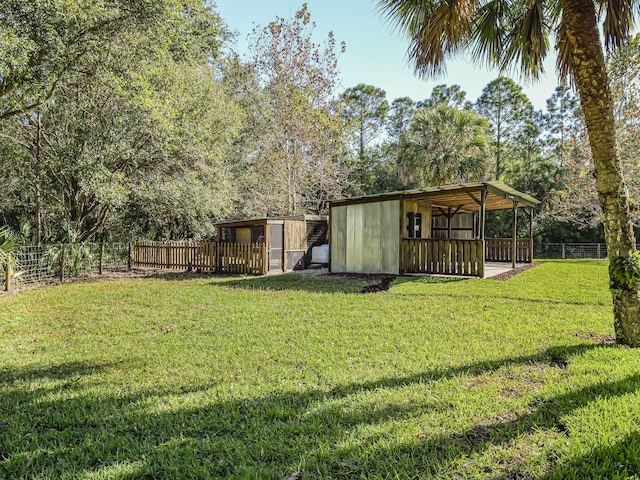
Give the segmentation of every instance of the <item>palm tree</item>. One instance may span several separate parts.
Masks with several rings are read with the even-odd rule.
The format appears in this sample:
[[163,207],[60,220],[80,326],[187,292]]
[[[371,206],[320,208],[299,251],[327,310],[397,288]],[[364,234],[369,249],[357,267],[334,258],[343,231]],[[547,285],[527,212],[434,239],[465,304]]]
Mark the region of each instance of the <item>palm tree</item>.
[[618,150],[612,97],[598,25],[602,24],[605,46],[613,50],[628,41],[631,28],[640,8],[640,0],[454,0],[378,0],[379,7],[398,28],[409,37],[409,54],[419,75],[427,76],[443,72],[446,58],[461,50],[469,50],[475,60],[502,70],[514,66],[519,67],[524,76],[536,78],[543,70],[543,61],[549,50],[550,38],[555,34],[558,72],[561,78],[573,82],[579,95],[589,136],[605,235],[611,265],[609,272],[614,309],[617,342],[640,347],[640,270],[634,260],[635,242],[628,193],[622,177],[621,161]]
[[488,125],[485,119],[470,111],[463,111],[440,104],[435,108],[417,111],[408,131],[402,138],[399,162],[401,169],[411,175],[418,176],[423,184],[440,185],[454,183],[461,183],[482,178],[487,168],[487,157],[486,150],[488,142],[486,134]]

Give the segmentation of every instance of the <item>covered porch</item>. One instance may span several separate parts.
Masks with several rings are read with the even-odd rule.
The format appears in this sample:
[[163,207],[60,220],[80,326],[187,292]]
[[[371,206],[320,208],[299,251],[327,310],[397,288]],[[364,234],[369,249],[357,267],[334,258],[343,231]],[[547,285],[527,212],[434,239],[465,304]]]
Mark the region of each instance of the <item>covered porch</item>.
[[[403,231],[401,246],[400,273],[418,273],[485,277],[498,268],[495,262],[509,263],[513,269],[519,263],[531,263],[533,259],[533,210],[540,202],[499,182],[489,182],[435,187],[418,191],[408,191],[401,204],[401,215],[409,223]],[[511,238],[485,238],[486,212],[508,209],[511,213]],[[526,212],[528,236],[518,238],[518,211]],[[430,223],[420,231],[420,219],[416,222],[416,214],[422,211],[430,211]],[[412,217],[415,224],[412,231],[411,225]],[[492,271],[487,271],[490,263]]]
[[[515,268],[517,263],[530,263],[533,258],[533,210],[540,202],[534,198],[496,181],[440,186],[331,201],[331,268],[334,272],[453,275],[486,277],[486,262],[505,262]],[[505,238],[485,238],[488,211],[510,211],[511,235]],[[518,236],[518,216],[524,216],[526,234]]]

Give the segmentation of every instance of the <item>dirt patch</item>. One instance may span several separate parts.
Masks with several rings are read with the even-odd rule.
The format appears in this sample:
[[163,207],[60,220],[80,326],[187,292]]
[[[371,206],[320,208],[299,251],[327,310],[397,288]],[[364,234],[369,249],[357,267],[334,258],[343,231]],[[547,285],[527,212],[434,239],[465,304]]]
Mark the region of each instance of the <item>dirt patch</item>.
[[359,292],[364,294],[369,293],[377,293],[386,291],[389,289],[390,285],[395,279],[397,275],[383,274],[363,274],[341,273],[335,273],[331,274],[327,274],[330,276],[343,278],[357,280],[364,280],[371,283],[364,288]]
[[360,293],[375,293],[387,291],[395,278],[392,274],[387,276],[382,276],[378,282],[363,288]]
[[[115,281],[125,279],[142,278],[147,277],[167,275],[167,270],[149,269],[134,269],[130,270],[123,270],[103,271],[103,274],[93,273],[89,273],[76,276],[66,277],[63,283],[79,283],[105,281]],[[60,285],[60,281],[56,279],[52,279],[49,281],[25,284],[18,284],[13,287],[10,292],[0,291],[0,296],[11,295],[26,291],[34,290],[51,286]]]
[[489,278],[495,280],[503,281],[508,280],[514,276],[522,272],[540,265],[540,263],[530,263],[505,272]]
[[581,334],[576,334],[576,337],[581,339],[588,340],[600,343],[607,344],[615,344],[616,340],[615,335],[604,335],[594,332],[589,332]]

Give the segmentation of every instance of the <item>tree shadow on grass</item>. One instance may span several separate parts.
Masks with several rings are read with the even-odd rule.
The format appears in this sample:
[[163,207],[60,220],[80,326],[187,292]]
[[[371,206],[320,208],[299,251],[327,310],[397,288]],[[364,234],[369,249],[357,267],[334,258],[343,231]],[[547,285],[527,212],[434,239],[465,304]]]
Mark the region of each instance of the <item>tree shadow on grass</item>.
[[227,274],[180,271],[159,271],[144,272],[132,278],[143,278],[175,282],[190,281],[196,279],[202,279],[215,280],[210,284],[216,287],[222,287],[246,290],[279,291],[303,291],[313,293],[361,293],[362,289],[369,285],[379,282],[379,277],[385,277],[378,275],[365,276],[323,275],[313,276],[300,274],[296,272],[265,276],[251,276],[243,274]]
[[349,294],[376,293],[386,291],[391,286],[399,285],[407,282],[430,283],[446,283],[463,281],[468,279],[462,278],[428,276],[422,277],[404,277],[382,274],[329,274],[317,276],[309,276],[293,272],[288,274],[260,277],[246,277],[217,283],[214,285],[248,290],[285,291],[303,291],[313,293],[344,293]]
[[369,286],[380,282],[380,276],[358,277],[350,277],[334,275],[308,276],[295,273],[257,277],[246,277],[223,280],[214,284],[215,286],[235,289],[269,291],[302,291],[310,293],[333,293],[356,294],[362,293],[363,289]]
[[[419,475],[438,472],[448,461],[482,451],[492,444],[502,444],[535,429],[560,428],[562,416],[603,396],[623,395],[640,388],[640,374],[615,382],[605,382],[552,398],[539,400],[527,414],[506,422],[486,422],[466,431],[387,447],[376,444],[375,438],[359,438],[357,445],[343,443],[349,434],[361,426],[413,418],[433,409],[444,411],[451,406],[434,401],[377,404],[374,408],[366,408],[356,401],[358,394],[463,376],[479,376],[511,365],[546,364],[561,368],[575,356],[604,345],[583,344],[549,349],[538,354],[501,359],[427,371],[413,375],[375,379],[370,381],[338,385],[328,389],[301,387],[300,391],[271,392],[242,398],[207,385],[200,389],[159,388],[123,393],[96,390],[74,380],[78,375],[97,376],[112,367],[108,364],[70,363],[43,369],[39,367],[1,370],[3,385],[0,400],[0,475],[9,478],[22,474],[27,477],[76,477],[98,472],[108,478],[211,478],[222,477],[281,478],[300,472],[301,478],[368,476],[392,476],[401,472]],[[39,380],[47,380],[44,386],[35,389]]]
[[620,479],[636,478],[640,473],[640,432],[636,431],[626,436],[619,441],[610,446],[595,448],[585,455],[568,462],[557,465],[555,469],[547,475],[540,477],[540,480],[555,480]]
[[94,363],[79,361],[72,361],[49,365],[33,365],[21,367],[0,367],[0,385],[5,385],[17,381],[42,380],[46,379],[57,380],[62,380],[74,377],[91,375],[116,366],[121,362],[112,362]]

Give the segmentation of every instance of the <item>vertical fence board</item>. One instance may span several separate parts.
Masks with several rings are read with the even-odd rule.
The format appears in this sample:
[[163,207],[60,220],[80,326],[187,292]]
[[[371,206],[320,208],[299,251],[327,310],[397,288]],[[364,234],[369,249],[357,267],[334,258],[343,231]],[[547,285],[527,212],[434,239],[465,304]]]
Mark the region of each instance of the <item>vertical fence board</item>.
[[418,273],[477,276],[482,270],[481,264],[483,260],[479,257],[482,253],[482,243],[476,240],[450,239],[403,239],[401,243],[401,257],[404,273]]
[[259,275],[266,273],[265,263],[266,253],[266,247],[264,243],[248,244],[229,243],[185,242],[158,242],[137,240],[134,245],[133,252],[133,262],[136,267],[147,267],[214,272]]

